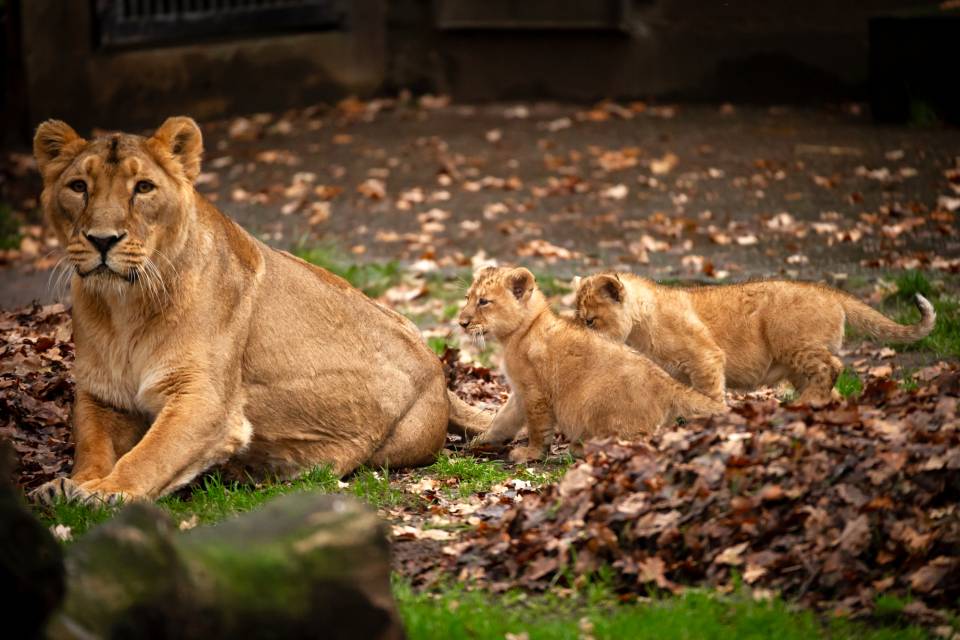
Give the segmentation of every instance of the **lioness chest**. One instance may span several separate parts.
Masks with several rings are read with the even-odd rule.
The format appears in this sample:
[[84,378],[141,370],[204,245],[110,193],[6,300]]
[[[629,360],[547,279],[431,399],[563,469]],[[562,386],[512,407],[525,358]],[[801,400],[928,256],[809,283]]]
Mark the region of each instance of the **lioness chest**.
[[145,331],[143,327],[121,327],[110,330],[98,327],[85,332],[90,335],[77,336],[77,357],[75,365],[75,376],[79,387],[101,401],[113,407],[154,417],[162,407],[162,402],[147,391],[167,372],[157,356],[158,337]]

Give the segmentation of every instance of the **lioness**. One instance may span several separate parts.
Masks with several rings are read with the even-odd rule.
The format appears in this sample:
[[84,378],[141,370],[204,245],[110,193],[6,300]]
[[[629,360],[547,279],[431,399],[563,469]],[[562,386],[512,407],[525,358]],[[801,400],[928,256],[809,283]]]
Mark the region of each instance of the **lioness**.
[[540,458],[552,439],[554,424],[571,442],[594,437],[614,436],[627,438],[649,434],[681,415],[692,417],[712,414],[724,410],[723,405],[679,383],[645,357],[620,344],[605,339],[553,313],[530,271],[524,268],[488,267],[476,273],[458,323],[474,337],[492,336],[502,344],[504,369],[512,389],[512,396],[490,427],[475,440],[476,444],[499,444],[512,438],[525,422],[529,436],[529,446],[513,448],[509,455],[511,461],[522,462]]
[[43,179],[42,206],[72,267],[73,325],[76,349],[75,460],[72,478],[52,481],[38,490],[40,498],[63,494],[74,499],[156,498],[175,490],[211,466],[229,460],[232,468],[288,475],[311,465],[328,464],[341,475],[363,464],[398,466],[427,464],[444,444],[448,422],[475,435],[488,420],[446,390],[442,367],[408,319],[370,300],[339,277],[259,242],[195,191],[193,184],[201,169],[202,137],[197,124],[188,117],[168,118],[150,138],[118,133],[87,142],[62,121],[45,121],[37,130],[33,149]]
[[831,400],[833,386],[844,364],[834,355],[842,345],[845,323],[881,339],[908,342],[923,338],[933,329],[936,315],[932,305],[919,293],[914,300],[922,316],[917,325],[901,326],[847,294],[824,285],[782,281],[761,281],[734,285],[688,288],[666,287],[630,273],[602,273],[579,280],[576,291],[577,317],[584,325],[643,352],[677,378],[719,401],[727,387],[749,390],[788,378],[799,394],[799,401],[819,406]]

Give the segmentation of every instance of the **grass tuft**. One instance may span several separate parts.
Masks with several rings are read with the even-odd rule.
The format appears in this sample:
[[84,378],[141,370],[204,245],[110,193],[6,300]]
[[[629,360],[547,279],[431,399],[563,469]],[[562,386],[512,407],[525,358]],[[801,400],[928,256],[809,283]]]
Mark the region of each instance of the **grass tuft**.
[[395,260],[383,263],[369,262],[360,263],[352,262],[349,257],[337,248],[329,246],[321,246],[312,248],[299,248],[294,250],[294,254],[306,261],[321,267],[343,278],[370,297],[378,297],[391,287],[398,285],[402,280],[402,274],[399,263]]
[[835,387],[842,397],[847,398],[858,396],[863,390],[863,384],[856,372],[849,368],[845,368],[839,375],[836,381]]

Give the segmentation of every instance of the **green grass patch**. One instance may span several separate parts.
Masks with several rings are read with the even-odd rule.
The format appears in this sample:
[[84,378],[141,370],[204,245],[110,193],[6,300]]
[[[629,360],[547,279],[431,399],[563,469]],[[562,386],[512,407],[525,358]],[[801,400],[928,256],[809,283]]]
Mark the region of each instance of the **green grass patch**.
[[938,357],[960,357],[960,297],[943,292],[943,285],[935,286],[922,271],[906,271],[896,276],[895,281],[898,290],[884,300],[884,310],[900,324],[913,324],[919,321],[920,317],[919,311],[913,303],[914,295],[919,294],[930,300],[937,314],[936,323],[932,332],[920,341],[895,346],[902,351],[924,351],[933,353]]
[[835,387],[842,397],[847,398],[857,396],[863,391],[863,384],[856,372],[846,367],[839,375],[835,383]]
[[497,596],[481,591],[468,591],[458,585],[436,592],[418,593],[399,580],[394,583],[394,593],[409,636],[412,640],[433,638],[501,639],[526,633],[530,640],[594,638],[634,638],[724,640],[729,638],[748,639],[808,640],[814,638],[881,640],[927,638],[925,630],[896,624],[877,628],[839,618],[823,620],[808,611],[795,611],[780,599],[756,601],[744,592],[725,597],[692,589],[681,596],[659,598],[631,604],[619,604],[616,596],[601,585],[583,590],[572,598],[511,592]]
[[403,276],[399,263],[394,261],[380,263],[374,262],[354,262],[340,250],[335,247],[327,246],[321,246],[312,248],[296,248],[293,253],[303,259],[327,270],[343,278],[370,297],[378,297],[391,287],[398,285],[402,280]]
[[398,506],[416,498],[391,484],[388,470],[377,470],[366,468],[361,468],[349,480],[349,491],[358,498],[376,508]]
[[530,467],[509,467],[502,461],[445,453],[443,452],[433,464],[423,469],[420,475],[435,478],[442,482],[450,481],[444,490],[447,496],[463,498],[474,494],[490,492],[496,485],[515,479],[529,482],[534,488],[559,480],[573,462],[573,458],[570,454],[554,457]]

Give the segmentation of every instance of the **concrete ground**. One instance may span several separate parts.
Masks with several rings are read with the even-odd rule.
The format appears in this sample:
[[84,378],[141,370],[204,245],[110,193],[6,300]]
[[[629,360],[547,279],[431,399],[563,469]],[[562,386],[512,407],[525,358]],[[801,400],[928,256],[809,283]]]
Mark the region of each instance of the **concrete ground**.
[[[458,269],[483,255],[507,262],[520,262],[564,276],[616,265],[659,277],[738,279],[776,275],[835,281],[902,267],[923,267],[937,272],[960,271],[960,242],[955,216],[960,196],[960,130],[877,126],[855,106],[812,109],[726,106],[666,106],[607,104],[588,107],[548,104],[446,105],[441,98],[413,103],[347,101],[338,106],[202,123],[207,151],[198,189],[266,242],[285,248],[322,246],[357,261],[400,261],[417,269]],[[45,246],[24,255],[8,254],[0,275],[0,308],[52,299]],[[40,183],[22,155],[26,148],[6,152],[0,194],[17,215],[32,220]]]

